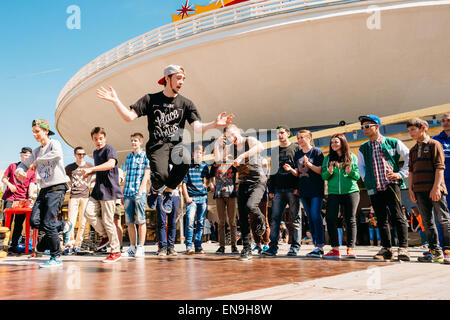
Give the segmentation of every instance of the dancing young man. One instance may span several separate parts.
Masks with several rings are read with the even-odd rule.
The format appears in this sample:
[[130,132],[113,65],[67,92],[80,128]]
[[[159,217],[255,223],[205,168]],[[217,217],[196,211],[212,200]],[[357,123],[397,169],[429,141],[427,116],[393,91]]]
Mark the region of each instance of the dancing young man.
[[217,139],[215,146],[214,153],[216,162],[221,162],[224,157],[233,159],[232,164],[238,171],[239,178],[238,191],[238,205],[239,219],[243,243],[243,249],[240,255],[240,260],[247,260],[251,258],[251,237],[249,221],[249,215],[253,215],[253,229],[256,236],[261,236],[266,230],[264,214],[260,210],[259,205],[266,189],[266,184],[267,178],[264,172],[260,154],[264,149],[262,143],[253,137],[243,137],[238,126],[231,124],[225,127],[223,135]]
[[[147,94],[128,108],[121,102],[115,90],[111,86],[109,89],[101,88],[97,90],[98,97],[106,101],[112,102],[121,116],[126,122],[130,122],[142,116],[147,116],[149,135],[149,140],[146,145],[146,154],[150,161],[151,179],[152,189],[148,198],[149,206],[154,208],[158,195],[164,196],[156,210],[163,210],[167,213],[172,212],[172,193],[185,177],[189,169],[190,161],[190,154],[184,151],[181,142],[186,121],[193,127],[195,133],[201,133],[213,128],[225,126],[232,122],[234,115],[228,115],[224,112],[217,116],[216,120],[208,123],[202,123],[199,113],[193,102],[179,94],[185,79],[185,71],[181,66],[169,65],[164,70],[164,77],[159,80],[158,84],[163,85],[165,90],[152,94]],[[169,164],[174,165],[169,172]]]

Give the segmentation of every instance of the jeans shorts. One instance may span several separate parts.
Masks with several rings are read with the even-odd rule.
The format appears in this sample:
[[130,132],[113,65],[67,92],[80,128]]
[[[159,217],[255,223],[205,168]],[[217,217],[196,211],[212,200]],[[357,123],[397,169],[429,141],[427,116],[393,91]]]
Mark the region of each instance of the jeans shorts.
[[146,222],[146,215],[145,211],[146,207],[146,198],[147,198],[145,193],[140,195],[136,194],[135,196],[124,196],[124,206],[126,222],[127,225],[136,224],[142,224]]

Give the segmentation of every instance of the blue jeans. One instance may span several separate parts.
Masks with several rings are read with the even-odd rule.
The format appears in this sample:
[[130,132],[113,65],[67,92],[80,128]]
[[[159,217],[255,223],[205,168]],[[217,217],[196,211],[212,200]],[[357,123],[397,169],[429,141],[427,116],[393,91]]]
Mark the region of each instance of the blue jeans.
[[321,213],[323,198],[321,197],[302,197],[301,200],[306,213],[307,219],[308,217],[308,222],[314,245],[317,247],[322,248],[324,245],[325,240],[324,239],[324,228]]
[[202,238],[204,226],[204,221],[206,216],[207,210],[207,202],[201,203],[196,203],[195,201],[187,205],[186,212],[185,240],[186,248],[192,248],[192,240],[194,232],[194,221],[196,222],[194,240],[194,245],[196,249],[200,249],[202,246]]
[[287,204],[289,204],[290,221],[292,222],[293,229],[292,242],[291,246],[299,251],[301,244],[301,230],[302,226],[301,219],[299,197],[294,194],[294,189],[276,189],[274,193],[274,197],[272,201],[272,216],[270,229],[270,242],[269,247],[276,252],[278,249],[278,244],[281,220]]
[[136,224],[140,225],[146,223],[146,216],[145,212],[146,206],[146,194],[144,193],[141,195],[137,194],[133,196],[124,196],[124,210],[126,214],[126,224],[129,225]]
[[[172,196],[172,209],[171,213],[167,215],[163,210],[160,210],[161,206],[159,202],[162,201],[162,197],[158,197],[157,209],[157,218],[158,240],[158,248],[174,248],[175,241],[176,235],[176,224],[177,214],[179,206],[180,197],[176,196]],[[166,231],[166,219],[167,221],[167,234]]]
[[337,228],[338,236],[338,240],[339,246],[342,246],[343,234],[343,228]]
[[47,192],[43,188],[39,194],[33,207],[30,219],[30,227],[44,231],[45,235],[38,244],[38,251],[42,252],[49,248],[51,257],[57,257],[61,255],[60,246],[59,232],[63,231],[65,223],[64,221],[57,221],[58,215],[63,203],[66,191],[64,190],[59,191]]
[[374,235],[376,232],[376,237],[377,241],[381,241],[380,234],[378,227],[376,228],[369,227],[369,237],[371,241],[374,241]]
[[426,233],[419,228],[418,231],[421,237],[421,242],[422,246],[428,244],[428,239],[427,241]]

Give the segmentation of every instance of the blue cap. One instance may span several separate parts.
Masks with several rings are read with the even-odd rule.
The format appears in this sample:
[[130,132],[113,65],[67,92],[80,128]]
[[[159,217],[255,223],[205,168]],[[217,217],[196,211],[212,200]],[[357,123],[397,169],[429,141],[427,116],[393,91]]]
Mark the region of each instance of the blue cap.
[[366,121],[374,122],[380,126],[381,126],[381,121],[379,117],[375,115],[363,115],[358,118],[358,120],[362,123]]

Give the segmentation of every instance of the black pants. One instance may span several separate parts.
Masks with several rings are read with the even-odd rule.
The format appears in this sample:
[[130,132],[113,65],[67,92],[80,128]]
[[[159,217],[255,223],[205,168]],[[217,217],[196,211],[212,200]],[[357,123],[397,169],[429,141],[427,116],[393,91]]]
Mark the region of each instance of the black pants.
[[266,216],[260,211],[259,205],[266,189],[266,185],[262,183],[256,183],[254,184],[239,184],[238,197],[238,208],[240,228],[243,245],[243,249],[251,249],[251,237],[249,219],[249,215],[251,215],[255,218],[259,220],[264,221]]
[[[169,188],[174,189],[180,184],[188,172],[189,170],[191,157],[190,155],[181,143],[175,145],[169,142],[165,143],[162,142],[152,146],[147,146],[146,151],[147,156],[150,162],[151,176],[151,183],[154,191],[155,190],[159,189],[165,185]],[[170,171],[169,168],[170,164],[174,165]]]
[[[443,250],[450,250],[450,218],[447,201],[444,194],[441,195],[441,199],[438,201],[432,201],[429,195],[429,192],[415,192],[415,196],[417,200],[418,205],[425,229],[430,249],[440,249],[438,233],[435,222],[435,216],[441,227],[443,238]],[[434,209],[435,215],[433,215],[433,207]]]
[[41,252],[49,249],[52,257],[57,257],[61,255],[60,246],[59,232],[63,231],[65,222],[61,221],[57,221],[57,217],[62,206],[66,191],[64,190],[47,192],[42,188],[33,207],[30,220],[31,227],[40,229],[40,231],[44,231],[45,235],[42,240],[38,242],[37,249]]
[[371,202],[377,217],[381,240],[381,245],[386,248],[391,248],[392,246],[391,235],[389,221],[390,221],[397,232],[399,244],[399,247],[408,248],[408,224],[406,218],[401,209],[400,194],[400,187],[396,184],[392,184],[384,191],[379,191],[375,194],[370,196]]
[[326,216],[327,228],[332,248],[333,247],[339,247],[339,237],[337,227],[337,220],[340,206],[344,207],[343,208],[344,219],[346,224],[347,246],[349,248],[354,248],[356,241],[357,226],[356,221],[356,214],[360,198],[360,192],[354,192],[354,193],[338,195],[334,194],[328,194]]

